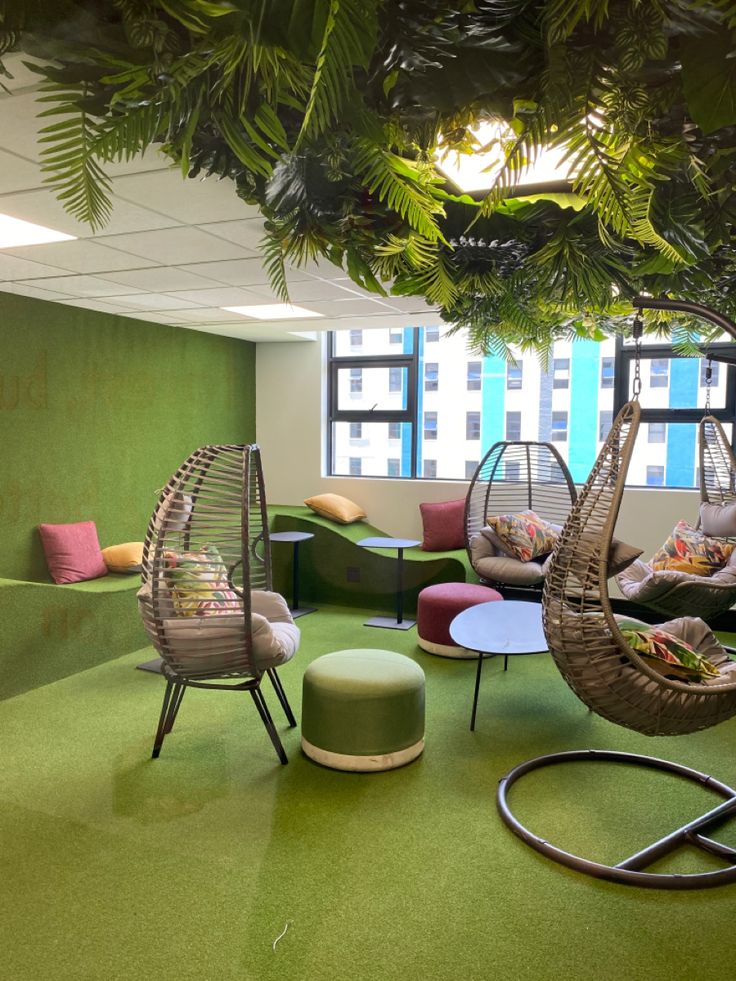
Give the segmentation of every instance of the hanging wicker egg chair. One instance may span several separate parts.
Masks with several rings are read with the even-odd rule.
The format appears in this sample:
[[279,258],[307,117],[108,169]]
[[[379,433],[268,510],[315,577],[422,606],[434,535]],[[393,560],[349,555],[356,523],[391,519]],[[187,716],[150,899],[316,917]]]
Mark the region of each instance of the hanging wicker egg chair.
[[165,735],[171,731],[187,687],[249,691],[282,763],[288,761],[260,687],[264,675],[268,675],[291,726],[297,725],[275,668],[291,658],[298,647],[299,635],[284,598],[271,591],[270,549],[265,495],[259,448],[254,445],[211,445],[200,448],[186,460],[167,483],[149,523],[143,554],[142,587],[138,594],[140,611],[149,637],[162,658],[166,689],[152,756],[158,757]]

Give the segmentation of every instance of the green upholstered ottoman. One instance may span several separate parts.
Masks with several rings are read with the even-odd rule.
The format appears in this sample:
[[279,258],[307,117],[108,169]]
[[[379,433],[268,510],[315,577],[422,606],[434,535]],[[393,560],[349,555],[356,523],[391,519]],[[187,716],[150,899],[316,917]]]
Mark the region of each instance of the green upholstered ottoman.
[[330,653],[316,659],[306,669],[303,680],[302,725],[302,748],[307,756],[319,763],[335,769],[355,771],[380,771],[402,766],[420,755],[424,747],[425,679],[423,670],[413,660],[394,652],[371,649],[356,649]]

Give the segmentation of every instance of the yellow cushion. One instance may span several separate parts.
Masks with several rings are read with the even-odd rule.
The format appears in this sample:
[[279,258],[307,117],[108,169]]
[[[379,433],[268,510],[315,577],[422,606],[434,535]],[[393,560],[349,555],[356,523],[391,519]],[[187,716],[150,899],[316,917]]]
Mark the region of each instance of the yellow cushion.
[[336,494],[327,493],[308,498],[304,501],[305,505],[321,516],[342,524],[349,524],[366,518],[366,513],[360,506],[346,498]]
[[103,559],[109,571],[114,573],[133,574],[140,572],[142,561],[144,542],[129,542],[121,544],[110,546],[102,550]]

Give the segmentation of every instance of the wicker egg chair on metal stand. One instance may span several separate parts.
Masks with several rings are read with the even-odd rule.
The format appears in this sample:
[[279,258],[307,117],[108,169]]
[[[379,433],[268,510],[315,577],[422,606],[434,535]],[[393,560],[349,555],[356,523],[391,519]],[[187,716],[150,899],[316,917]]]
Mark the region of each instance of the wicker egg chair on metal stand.
[[[736,850],[709,837],[708,829],[736,815],[736,790],[706,774],[681,765],[648,756],[609,751],[587,750],[545,755],[518,765],[500,781],[496,803],[503,820],[521,839],[541,853],[562,864],[595,877],[626,884],[671,889],[699,888],[736,882]],[[592,710],[612,722],[647,735],[672,735],[696,732],[736,716],[736,666],[722,650],[702,651],[720,673],[715,681],[703,683],[686,682],[663,676],[628,645],[614,617],[607,587],[607,568],[609,551],[640,419],[640,407],[636,398],[624,406],[614,422],[591,473],[565,525],[546,577],[543,598],[543,624],[553,659],[570,688]],[[508,803],[509,790],[523,775],[538,768],[582,760],[631,764],[667,771],[700,783],[725,799],[704,814],[611,867],[564,851],[526,828],[513,814]],[[730,864],[721,870],[691,874],[664,874],[644,871],[655,861],[684,846],[695,846]]]
[[559,527],[563,525],[576,498],[576,491],[571,474],[556,447],[546,442],[518,441],[501,441],[494,444],[482,459],[473,476],[466,496],[465,515],[465,544],[471,564],[482,581],[502,590],[506,586],[539,588],[545,578],[541,564],[533,561],[522,562],[503,553],[487,525],[487,516],[532,510],[541,518]]
[[271,571],[267,513],[259,447],[244,445],[202,446],[183,463],[163,490],[148,527],[143,556],[142,587],[138,594],[139,607],[147,633],[162,659],[166,688],[152,756],[158,757],[165,737],[172,729],[187,688],[218,689],[249,692],[282,764],[288,761],[260,686],[264,675],[268,675],[291,728],[297,724],[275,667],[294,656],[300,636],[283,597],[271,591]]

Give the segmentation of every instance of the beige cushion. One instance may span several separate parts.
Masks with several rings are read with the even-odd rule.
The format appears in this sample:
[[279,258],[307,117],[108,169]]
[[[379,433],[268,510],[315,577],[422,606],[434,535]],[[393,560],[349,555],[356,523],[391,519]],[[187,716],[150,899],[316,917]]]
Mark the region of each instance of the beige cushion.
[[366,512],[357,504],[346,498],[336,494],[327,493],[308,498],[304,501],[305,505],[321,516],[342,524],[348,524],[367,518]]
[[105,564],[110,572],[128,574],[133,574],[141,572],[144,542],[129,542],[118,545],[109,546],[102,550],[102,554]]
[[700,529],[706,536],[721,537],[736,537],[736,503],[728,504],[700,503]]
[[499,540],[491,528],[485,527],[470,540],[471,564],[481,578],[516,586],[529,586],[538,584],[544,577],[542,564],[534,561],[523,562],[505,553]]

